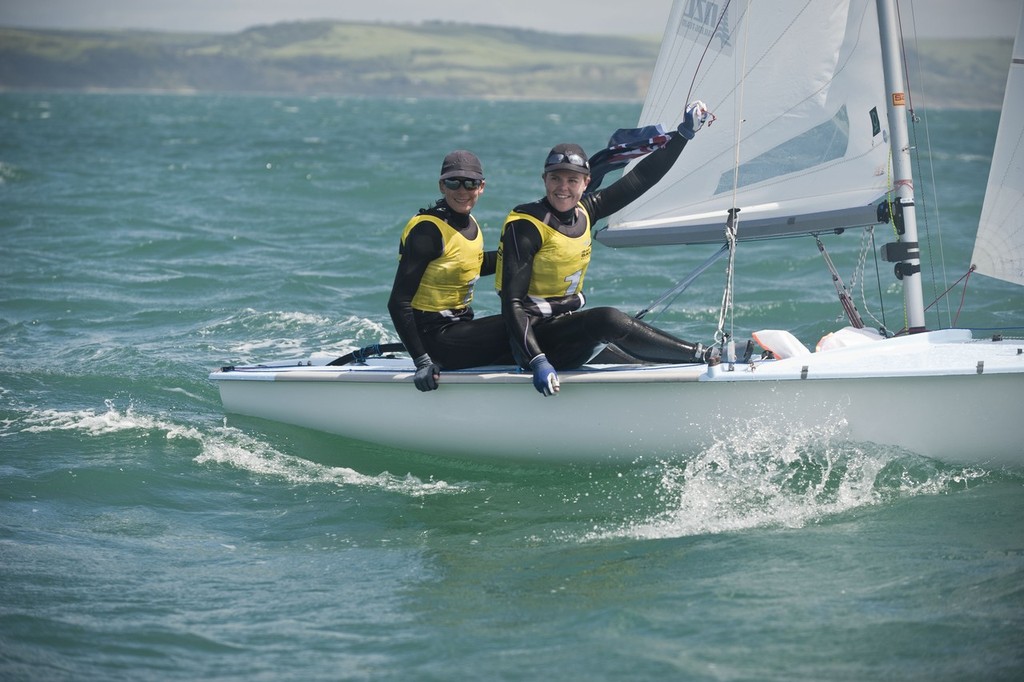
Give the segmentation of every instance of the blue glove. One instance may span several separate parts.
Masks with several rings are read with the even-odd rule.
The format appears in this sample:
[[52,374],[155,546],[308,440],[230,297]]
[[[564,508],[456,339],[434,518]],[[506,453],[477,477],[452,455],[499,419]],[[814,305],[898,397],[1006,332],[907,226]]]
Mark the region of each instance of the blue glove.
[[551,396],[558,393],[560,384],[556,371],[548,361],[544,353],[538,355],[530,361],[530,365],[533,372],[533,384],[537,391],[546,396]]
[[426,353],[415,359],[415,364],[417,368],[414,379],[414,382],[417,389],[424,392],[438,389],[438,380],[440,377],[440,366],[434,363]]
[[688,139],[693,139],[696,131],[700,129],[708,118],[708,111],[706,106],[703,102],[696,100],[688,105],[685,112],[684,119],[678,126],[678,132]]

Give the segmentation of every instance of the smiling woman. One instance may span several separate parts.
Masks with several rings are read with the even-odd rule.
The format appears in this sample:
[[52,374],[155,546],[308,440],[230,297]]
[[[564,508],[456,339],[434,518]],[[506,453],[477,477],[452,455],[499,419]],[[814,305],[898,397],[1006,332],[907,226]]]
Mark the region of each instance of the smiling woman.
[[442,196],[432,207],[423,209],[406,224],[401,237],[398,266],[388,305],[391,318],[402,341],[417,367],[414,383],[419,391],[437,390],[442,369],[458,369],[493,364],[507,364],[511,361],[505,327],[500,315],[475,319],[471,305],[474,287],[480,277],[495,274],[496,251],[485,252],[483,234],[471,211],[484,191],[485,183],[482,164],[477,156],[468,150],[456,150],[446,155],[442,163],[438,184]]
[[661,149],[650,154],[610,187],[583,195],[591,180],[591,169],[585,150],[576,143],[560,143],[551,149],[545,161],[543,176],[546,194],[542,200],[517,206],[505,220],[499,251],[496,278],[513,353],[521,367],[532,369],[534,388],[544,396],[553,396],[561,390],[557,370],[577,369],[610,346],[614,354],[639,361],[673,363],[706,362],[705,347],[676,338],[614,308],[604,307],[584,311],[583,283],[591,258],[591,226],[637,200],[666,174],[708,116],[706,105],[698,101],[689,104],[677,131]]

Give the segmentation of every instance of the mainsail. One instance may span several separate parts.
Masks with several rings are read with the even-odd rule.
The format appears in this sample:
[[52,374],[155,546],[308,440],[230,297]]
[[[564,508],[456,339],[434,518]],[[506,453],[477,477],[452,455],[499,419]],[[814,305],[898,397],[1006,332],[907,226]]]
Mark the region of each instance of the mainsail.
[[671,171],[656,187],[615,216],[596,237],[608,246],[722,243],[730,209],[739,209],[739,240],[826,231],[878,223],[877,206],[890,185],[885,95],[874,0],[794,0],[710,2],[678,0],[674,3],[639,125],[678,123],[689,100],[702,99],[717,119],[698,134]]
[[979,273],[1010,282],[1024,285],[1024,10],[1022,10],[1011,60],[1002,109],[979,226],[971,262]]

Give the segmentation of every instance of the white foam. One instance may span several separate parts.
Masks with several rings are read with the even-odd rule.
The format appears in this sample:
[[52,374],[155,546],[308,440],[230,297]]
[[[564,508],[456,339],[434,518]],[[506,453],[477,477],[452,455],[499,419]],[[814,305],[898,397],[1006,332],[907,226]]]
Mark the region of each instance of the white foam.
[[685,461],[664,461],[644,472],[655,478],[662,510],[644,518],[628,521],[615,528],[594,529],[583,540],[599,540],[613,538],[660,539],[712,534],[757,528],[800,528],[844,512],[878,504],[893,497],[940,493],[961,482],[988,474],[979,470],[945,470],[928,460],[900,451],[869,445],[852,444],[842,436],[844,424],[836,419],[831,425],[801,432],[751,422],[746,432],[730,434],[706,450]]
[[107,409],[104,413],[89,409],[66,411],[47,409],[33,409],[21,422],[28,425],[17,430],[30,433],[43,433],[51,431],[79,431],[92,436],[100,436],[128,430],[149,430],[160,427],[160,423],[152,417],[136,415],[130,404],[124,411],[118,410],[111,400],[105,400]]
[[371,477],[349,468],[327,466],[281,452],[265,440],[229,426],[200,427],[175,423],[165,418],[138,413],[132,405],[120,410],[112,400],[105,400],[105,411],[89,409],[76,410],[30,409],[22,419],[5,421],[2,436],[17,432],[38,434],[59,431],[74,431],[92,437],[102,437],[118,433],[136,431],[163,433],[168,440],[185,439],[196,442],[201,452],[193,460],[200,465],[226,465],[258,475],[281,479],[292,483],[311,484],[351,485],[377,488],[415,497],[437,494],[456,494],[465,492],[465,487],[440,480],[424,481],[412,475],[399,476],[386,472]]
[[464,488],[441,481],[423,481],[411,475],[399,476],[385,472],[371,477],[349,468],[327,466],[280,452],[265,441],[232,427],[222,426],[203,437],[203,452],[194,459],[197,463],[226,465],[260,475],[283,479],[293,483],[349,485],[378,488],[417,497],[441,493],[451,494],[464,492]]

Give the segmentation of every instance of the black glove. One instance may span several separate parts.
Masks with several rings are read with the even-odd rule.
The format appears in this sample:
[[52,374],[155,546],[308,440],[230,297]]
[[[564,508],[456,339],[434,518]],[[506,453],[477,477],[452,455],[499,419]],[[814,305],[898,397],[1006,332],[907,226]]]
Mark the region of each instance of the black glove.
[[426,353],[415,359],[415,364],[417,368],[414,379],[414,382],[417,389],[424,392],[438,389],[438,380],[440,377],[440,366],[434,363]]

